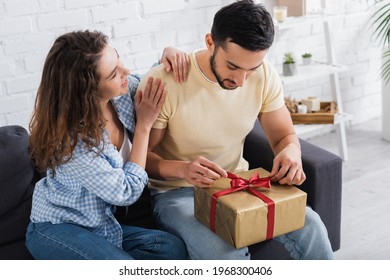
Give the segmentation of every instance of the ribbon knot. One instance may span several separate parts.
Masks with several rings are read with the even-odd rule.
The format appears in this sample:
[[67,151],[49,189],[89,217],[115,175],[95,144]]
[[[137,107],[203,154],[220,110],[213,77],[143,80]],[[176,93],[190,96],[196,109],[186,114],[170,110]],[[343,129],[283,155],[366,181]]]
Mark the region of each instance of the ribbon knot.
[[252,186],[258,187],[271,188],[270,178],[268,177],[260,178],[258,172],[254,175],[248,180],[240,177],[232,173],[228,172],[227,172],[229,180],[230,178],[231,180],[230,184],[232,189],[240,188],[244,188]]
[[245,190],[257,197],[267,204],[268,209],[267,218],[267,226],[266,239],[270,239],[273,238],[274,224],[275,208],[275,204],[273,200],[269,198],[265,195],[260,192],[255,190],[253,187],[258,187],[271,188],[270,177],[260,178],[258,172],[254,175],[248,180],[240,177],[232,173],[227,172],[228,178],[231,179],[230,186],[231,184],[231,188],[220,191],[213,194],[211,203],[210,212],[210,229],[215,232],[215,221],[216,209],[217,201],[218,197],[222,196],[239,191]]

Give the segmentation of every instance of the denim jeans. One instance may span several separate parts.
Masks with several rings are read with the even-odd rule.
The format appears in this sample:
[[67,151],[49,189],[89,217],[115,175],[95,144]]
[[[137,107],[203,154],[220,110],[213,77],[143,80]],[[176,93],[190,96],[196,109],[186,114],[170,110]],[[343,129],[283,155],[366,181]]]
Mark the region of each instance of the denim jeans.
[[54,260],[139,260],[166,259],[170,260],[177,259],[188,259],[188,257],[184,243],[177,237],[169,233],[161,231],[141,228],[137,227],[122,225],[123,237],[122,249],[109,242],[105,238],[94,233],[85,228],[74,224],[64,223],[60,224],[42,223],[30,223],[27,230],[26,239],[26,245],[32,255],[35,259]]
[[[194,216],[194,197],[193,188],[189,187],[185,187],[157,194],[153,194],[154,214],[161,227],[170,232],[182,238],[186,244],[188,253],[191,259],[250,259],[250,254],[247,247],[236,249],[232,246],[220,238],[207,227],[200,223]],[[334,259],[333,252],[327,235],[327,231],[319,216],[310,207],[306,207],[305,225],[302,229],[289,233],[274,238],[282,243],[293,259]]]

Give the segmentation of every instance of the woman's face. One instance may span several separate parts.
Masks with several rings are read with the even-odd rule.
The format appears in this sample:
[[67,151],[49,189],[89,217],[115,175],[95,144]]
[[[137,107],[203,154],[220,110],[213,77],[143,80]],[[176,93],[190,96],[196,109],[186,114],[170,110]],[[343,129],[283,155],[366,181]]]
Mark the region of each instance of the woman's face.
[[119,56],[115,49],[108,45],[103,49],[98,69],[101,77],[100,78],[98,86],[98,93],[100,98],[104,99],[109,100],[113,98],[124,94],[128,92],[128,82],[127,77],[130,73],[129,69],[125,68],[119,58]]

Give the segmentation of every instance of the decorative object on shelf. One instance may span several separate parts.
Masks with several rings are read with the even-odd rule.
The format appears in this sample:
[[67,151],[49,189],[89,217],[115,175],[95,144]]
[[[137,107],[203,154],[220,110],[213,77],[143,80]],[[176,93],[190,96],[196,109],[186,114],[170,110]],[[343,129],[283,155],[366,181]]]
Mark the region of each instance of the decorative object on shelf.
[[337,107],[336,102],[320,102],[320,110],[316,112],[299,113],[291,113],[291,117],[293,122],[293,124],[334,124],[335,122],[335,115],[337,112]]
[[306,114],[308,111],[307,105],[303,104],[299,104],[297,107],[299,115],[300,114]]
[[283,71],[283,75],[286,76],[292,76],[297,74],[297,68],[293,54],[290,52],[288,52],[284,54]]
[[[302,102],[304,100],[298,101],[290,96],[285,98],[285,104],[287,108],[290,113],[293,123],[294,124],[335,124],[335,116],[337,112],[337,103],[332,101],[333,102],[319,102],[319,110],[314,112],[310,111],[307,105]],[[316,98],[316,103],[318,100]]]
[[288,16],[292,16],[294,17],[301,16],[305,16],[306,14],[306,0],[293,0],[295,1],[287,0],[278,0],[277,3],[280,6],[286,6],[288,10]]
[[311,63],[312,54],[310,53],[305,53],[302,55],[302,59],[303,65],[310,65]]
[[388,3],[381,3],[380,5],[374,13],[372,17],[372,24],[374,28],[374,33],[375,37],[383,47],[382,64],[381,74],[382,78],[382,138],[387,141],[390,141],[390,5],[387,1],[378,1],[381,2],[386,2]]
[[287,108],[290,113],[296,113],[298,112],[298,108],[299,102],[298,103],[294,97],[293,99],[290,95],[289,97],[285,97],[284,102],[285,100],[285,104]]
[[281,23],[286,19],[287,15],[287,6],[274,6],[273,9],[273,15],[277,22],[280,23]]
[[307,111],[310,112],[316,112],[320,110],[320,102],[319,98],[310,96],[312,97],[310,97],[301,100],[301,103],[306,105],[307,107]]

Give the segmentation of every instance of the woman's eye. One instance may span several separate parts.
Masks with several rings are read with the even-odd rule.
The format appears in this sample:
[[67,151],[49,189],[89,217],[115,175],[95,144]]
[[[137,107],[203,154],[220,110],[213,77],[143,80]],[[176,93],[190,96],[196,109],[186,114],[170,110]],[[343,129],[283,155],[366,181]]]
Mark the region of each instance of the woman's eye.
[[112,77],[112,79],[116,77],[117,73],[116,71],[115,71]]

